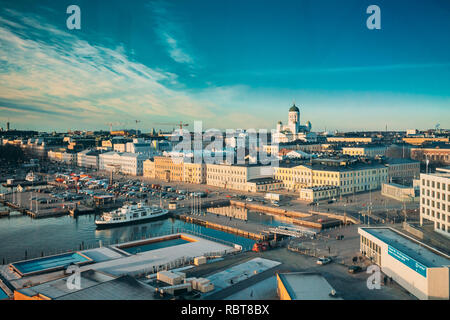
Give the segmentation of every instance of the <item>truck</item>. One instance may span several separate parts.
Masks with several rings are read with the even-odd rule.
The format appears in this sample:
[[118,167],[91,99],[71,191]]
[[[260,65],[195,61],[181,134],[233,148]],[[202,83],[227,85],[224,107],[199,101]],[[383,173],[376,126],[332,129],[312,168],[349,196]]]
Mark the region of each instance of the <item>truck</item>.
[[265,195],[265,199],[273,201],[280,201],[281,199],[281,195],[279,194],[272,193],[268,193]]

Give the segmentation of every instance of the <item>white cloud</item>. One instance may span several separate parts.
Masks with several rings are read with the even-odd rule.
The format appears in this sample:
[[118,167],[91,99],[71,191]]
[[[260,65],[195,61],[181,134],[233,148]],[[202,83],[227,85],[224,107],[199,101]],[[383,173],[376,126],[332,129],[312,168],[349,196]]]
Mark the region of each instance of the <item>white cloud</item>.
[[[112,121],[118,118],[139,119],[150,121],[156,116],[173,117],[179,114],[193,118],[206,118],[215,116],[210,106],[198,101],[188,93],[171,89],[167,84],[177,84],[177,76],[173,73],[151,68],[138,62],[130,60],[123,48],[112,49],[90,43],[77,37],[69,32],[58,30],[32,16],[15,16],[21,23],[2,17],[0,28],[0,109],[2,113],[7,111],[9,116],[11,112],[23,113],[23,110],[49,114],[42,119],[47,122],[72,122],[71,117],[82,125],[105,127],[103,122]],[[173,41],[174,55],[179,61],[191,61],[188,56],[183,56],[182,51],[176,52],[177,44]],[[36,35],[36,25],[47,26],[38,30],[40,34]],[[21,26],[20,31],[14,26]]]

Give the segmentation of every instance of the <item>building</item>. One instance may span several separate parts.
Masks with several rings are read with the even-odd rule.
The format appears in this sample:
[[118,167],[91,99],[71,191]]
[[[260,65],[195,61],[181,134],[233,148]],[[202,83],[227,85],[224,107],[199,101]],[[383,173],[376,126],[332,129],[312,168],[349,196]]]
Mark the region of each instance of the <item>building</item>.
[[202,163],[196,163],[184,162],[183,169],[183,181],[188,183],[195,184],[202,184],[206,183],[206,164]]
[[450,257],[426,244],[406,235],[395,229],[383,227],[365,227],[357,229],[360,236],[360,250],[362,254],[372,260],[373,263],[379,266],[382,272],[388,277],[390,277],[409,292],[421,300],[438,299],[448,300],[450,297],[449,293],[450,281],[449,273]]
[[327,137],[327,142],[342,143],[371,143],[373,142],[373,138],[371,137],[362,137],[356,136],[352,137],[348,136],[339,137],[341,136],[338,136],[334,137]]
[[155,174],[155,178],[169,182],[172,181],[176,181],[183,182],[184,160],[182,157],[168,157],[158,156],[154,158]]
[[411,148],[411,158],[425,163],[428,159],[431,164],[442,165],[450,165],[450,147],[446,146],[441,146],[433,148]]
[[311,132],[312,124],[308,121],[306,125],[304,126],[300,124],[300,111],[298,107],[294,104],[289,110],[288,117],[288,124],[284,126],[280,120],[277,124],[276,132],[272,136],[272,141],[276,143],[284,142],[288,142],[297,140],[310,141],[315,141],[317,138],[315,134]]
[[339,192],[339,187],[335,186],[323,186],[319,187],[305,187],[300,189],[300,193],[299,200],[309,201],[313,202],[328,199],[332,199],[338,197],[340,193]]
[[149,178],[154,179],[155,177],[155,164],[154,160],[150,159],[148,159],[143,162],[143,175],[145,178]]
[[410,186],[406,186],[393,183],[383,183],[381,191],[381,195],[392,198],[399,201],[406,202],[419,201],[419,197],[420,193],[418,189]]
[[336,293],[332,286],[328,282],[320,273],[296,272],[291,273],[277,273],[277,292],[280,300],[343,300]]
[[397,158],[388,158],[385,160],[385,164],[388,168],[388,173],[389,181],[398,181],[404,184],[411,184],[414,179],[418,179],[420,175],[420,161],[413,160],[409,159]]
[[446,170],[438,171],[434,174],[420,174],[420,224],[423,225],[424,220],[432,221],[434,224],[434,230],[448,237],[450,237],[450,171]]
[[449,142],[449,138],[447,137],[406,137],[402,139],[405,143],[408,143],[414,145],[421,145],[427,143],[431,143],[440,142],[447,143]]
[[349,163],[345,162],[341,163],[337,162],[336,165],[329,165],[318,162],[313,162],[309,164],[284,163],[279,166],[274,168],[274,178],[283,182],[283,187],[288,190],[298,192],[304,188],[315,187],[334,186],[339,188],[339,195],[345,195],[372,190],[380,189],[383,182],[387,182],[388,176],[388,169],[382,164],[376,163],[372,164],[362,163]]
[[[206,164],[206,183],[209,185],[222,188],[249,192],[249,190],[255,188],[254,184],[256,179],[265,178],[273,178],[273,172],[271,167],[254,164],[231,165],[227,164]],[[250,185],[247,183],[253,180]]]
[[143,154],[123,153],[115,152],[107,152],[99,155],[99,170],[113,171],[117,171],[121,173],[130,175],[139,176],[143,174],[143,162],[149,158]]
[[369,157],[384,156],[386,152],[387,148],[387,147],[383,145],[373,146],[367,145],[369,146],[363,146],[343,147],[342,149],[342,153],[347,155],[356,156],[364,156]]
[[287,150],[284,152],[295,151],[302,151],[306,153],[320,152],[321,150],[321,144],[311,142],[311,143],[296,141],[291,142],[282,143],[274,144],[270,144],[264,145],[262,146],[264,151],[269,154],[275,155],[279,155],[283,150]]
[[77,165],[80,167],[94,169],[98,169],[99,165],[99,156],[100,152],[96,150],[86,150],[79,152],[77,155]]

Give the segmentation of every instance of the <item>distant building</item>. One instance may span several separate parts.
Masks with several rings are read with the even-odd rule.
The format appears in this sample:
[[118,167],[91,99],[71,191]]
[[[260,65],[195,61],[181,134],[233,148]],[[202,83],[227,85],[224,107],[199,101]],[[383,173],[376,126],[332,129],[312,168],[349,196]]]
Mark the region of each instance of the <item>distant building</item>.
[[427,143],[431,143],[440,142],[447,143],[449,142],[449,138],[447,137],[406,137],[402,139],[405,142],[414,145],[421,145]]
[[327,142],[337,142],[344,143],[342,142],[351,143],[371,143],[373,142],[373,138],[371,137],[362,137],[356,136],[352,137],[346,136],[342,136],[344,137],[327,137]]
[[294,104],[289,110],[288,117],[288,124],[284,126],[280,120],[277,125],[276,132],[272,136],[272,140],[277,143],[284,142],[288,142],[297,140],[310,141],[317,141],[317,137],[316,134],[311,132],[312,126],[309,120],[305,126],[300,124],[300,111],[298,107]]
[[415,160],[398,158],[388,158],[385,160],[385,164],[388,168],[388,176],[390,182],[394,181],[398,181],[404,184],[411,184],[414,179],[418,179],[420,175],[420,162]]
[[411,158],[420,161],[424,163],[428,160],[430,164],[443,165],[450,165],[450,146],[444,146],[442,147],[441,146],[434,148],[411,148]]
[[342,153],[347,155],[356,156],[364,156],[369,157],[384,156],[386,152],[387,148],[386,146],[382,145],[376,145],[372,146],[370,145],[366,145],[368,146],[363,146],[343,147],[342,149]]

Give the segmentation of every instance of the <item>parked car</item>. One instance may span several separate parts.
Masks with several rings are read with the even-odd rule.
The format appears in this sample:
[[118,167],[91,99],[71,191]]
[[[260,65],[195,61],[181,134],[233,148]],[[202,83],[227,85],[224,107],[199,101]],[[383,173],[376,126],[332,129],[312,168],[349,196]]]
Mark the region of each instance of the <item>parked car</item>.
[[325,265],[331,262],[332,261],[331,258],[327,257],[323,257],[319,258],[316,262],[316,264],[321,265]]
[[352,265],[354,266],[350,266],[348,269],[348,272],[352,274],[358,273],[362,271],[362,268],[360,266]]

